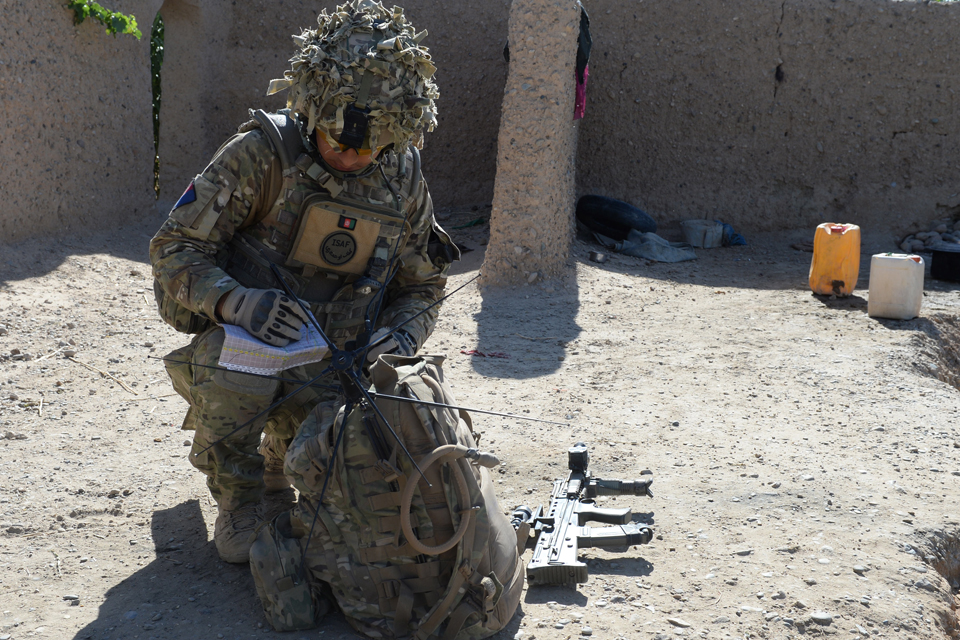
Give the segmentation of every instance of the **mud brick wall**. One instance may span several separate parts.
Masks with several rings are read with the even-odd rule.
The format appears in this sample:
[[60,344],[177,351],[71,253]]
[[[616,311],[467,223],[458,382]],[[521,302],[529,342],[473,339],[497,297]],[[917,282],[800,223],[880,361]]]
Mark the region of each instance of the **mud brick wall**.
[[[956,99],[960,59],[953,42],[960,31],[960,7],[955,3],[890,2],[885,0],[750,0],[746,2],[707,2],[703,0],[583,0],[592,18],[594,43],[586,118],[579,127],[577,192],[611,195],[642,207],[662,223],[696,217],[722,218],[745,230],[805,227],[830,219],[898,232],[916,221],[960,214],[960,148]],[[145,38],[110,37],[93,21],[76,27],[63,5],[7,0],[0,33],[0,242],[118,223],[167,208],[252,107],[278,108],[282,99],[262,96],[269,80],[280,75],[292,50],[289,35],[314,22],[319,7],[300,0],[116,0],[109,7],[136,15]],[[440,127],[425,141],[424,170],[438,206],[486,203],[493,199],[498,133],[507,67],[503,57],[510,1],[411,0],[404,3],[414,24],[431,31],[427,41],[438,64]],[[161,197],[159,207],[153,199],[148,32],[154,16],[161,10],[168,23],[161,139]]]
[[153,144],[149,66],[149,28],[160,2],[116,1],[110,8],[148,18],[139,20],[144,36],[139,42],[131,36],[108,37],[101,25],[89,20],[75,28],[72,13],[59,4],[9,0],[3,3],[0,24],[0,241],[13,242],[29,236],[81,232],[86,228],[98,228],[153,211]]
[[573,117],[576,80],[574,74],[581,11],[575,0],[514,0],[509,21],[510,69],[505,90],[498,146],[497,170],[492,207],[489,244],[483,268],[483,284],[500,286],[528,283],[558,275],[564,269],[573,228],[577,129]]
[[640,0],[627,4],[606,0],[585,2],[592,16],[594,42],[587,112],[579,137],[578,191],[608,195],[639,205],[661,222],[691,218],[719,218],[749,230],[809,227],[824,221],[855,222],[867,229],[886,228],[893,234],[915,222],[960,213],[960,126],[956,93],[960,88],[960,54],[952,44],[960,30],[960,6],[955,4],[896,2],[880,0],[766,0],[746,2],[710,2],[699,0]]
[[[281,77],[294,50],[290,34],[299,34],[303,27],[315,27],[317,14],[323,7],[332,10],[338,3],[327,0],[317,3],[294,0],[204,0],[194,4],[167,0],[162,11],[166,26],[167,53],[164,64],[161,145],[161,201],[174,202],[191,178],[201,171],[217,148],[246,120],[249,108],[279,109],[285,107],[285,93],[264,98],[270,79]],[[438,68],[436,77],[440,90],[438,128],[426,137],[423,152],[423,171],[437,206],[490,202],[496,166],[496,143],[507,64],[502,55],[506,34],[509,0],[491,0],[480,3],[410,0],[399,3],[415,27],[429,31],[425,41]]]

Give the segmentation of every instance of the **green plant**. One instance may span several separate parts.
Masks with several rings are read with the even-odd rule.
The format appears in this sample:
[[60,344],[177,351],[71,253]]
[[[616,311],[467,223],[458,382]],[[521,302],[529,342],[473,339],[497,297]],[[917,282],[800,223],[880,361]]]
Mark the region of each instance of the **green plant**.
[[73,10],[75,14],[74,19],[75,24],[79,25],[87,18],[95,19],[106,27],[106,33],[116,36],[117,33],[134,35],[139,41],[142,34],[133,15],[127,15],[107,9],[97,3],[90,0],[71,0],[65,7]]
[[164,54],[164,22],[159,12],[152,25],[150,42],[151,52],[152,116],[155,150],[154,165],[154,187],[156,198],[159,198],[159,142],[161,95],[161,70]]

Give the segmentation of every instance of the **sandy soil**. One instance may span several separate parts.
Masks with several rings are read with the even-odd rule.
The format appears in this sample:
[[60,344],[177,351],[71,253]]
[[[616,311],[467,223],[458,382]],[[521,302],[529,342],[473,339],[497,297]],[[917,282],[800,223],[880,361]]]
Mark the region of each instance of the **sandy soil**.
[[[957,314],[960,287],[928,280],[923,317],[906,323],[867,318],[865,289],[842,301],[812,297],[805,284],[810,255],[789,247],[810,232],[751,237],[749,247],[701,251],[697,262],[666,266],[614,255],[602,266],[586,260],[591,245],[575,243],[567,279],[482,295],[472,283],[446,303],[428,350],[448,354],[445,370],[461,404],[569,422],[566,428],[474,414],[484,444],[504,460],[496,481],[502,508],[548,501],[552,481],[566,473],[566,449],[580,439],[590,446],[591,468],[602,477],[632,478],[651,468],[655,498],[608,498],[601,504],[629,507],[658,534],[651,545],[623,550],[585,550],[591,579],[577,588],[531,587],[503,638],[782,638],[828,634],[899,638],[944,638],[948,635],[959,556],[954,536],[960,531],[957,390],[937,379],[949,354],[939,347],[937,314]],[[155,359],[186,340],[158,320],[153,304],[145,249],[154,225],[66,241],[36,240],[0,251],[0,559],[0,638],[224,638],[281,637],[265,627],[248,568],[219,562],[211,539],[215,508],[186,456],[189,434],[178,430],[185,407]],[[450,284],[466,282],[481,264],[485,225],[453,232],[470,248]],[[338,615],[315,631],[282,635],[287,638],[347,638],[353,633]],[[447,213],[444,225],[458,227],[486,210]],[[891,247],[867,236],[863,255]],[[462,355],[470,349],[507,354],[508,359]]]

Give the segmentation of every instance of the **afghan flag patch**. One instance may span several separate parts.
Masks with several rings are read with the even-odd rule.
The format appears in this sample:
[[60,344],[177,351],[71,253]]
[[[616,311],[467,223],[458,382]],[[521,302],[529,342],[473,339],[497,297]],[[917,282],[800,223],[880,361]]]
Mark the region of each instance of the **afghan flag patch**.
[[355,230],[357,219],[344,216],[341,215],[339,220],[338,227],[342,229],[351,230]]
[[192,181],[190,184],[173,207],[174,210],[184,205],[194,202],[197,198],[194,184]]

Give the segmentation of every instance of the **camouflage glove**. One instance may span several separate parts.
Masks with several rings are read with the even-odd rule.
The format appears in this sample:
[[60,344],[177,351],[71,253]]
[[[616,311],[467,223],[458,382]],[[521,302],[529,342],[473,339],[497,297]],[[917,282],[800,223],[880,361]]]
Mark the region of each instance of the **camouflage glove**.
[[381,354],[394,354],[398,355],[411,356],[417,352],[417,347],[411,336],[401,329],[394,332],[390,336],[378,344],[376,344],[377,340],[389,333],[390,329],[386,328],[382,328],[375,332],[370,341],[371,345],[366,356],[367,363],[373,363]]
[[301,326],[309,320],[296,303],[279,290],[273,289],[250,289],[240,286],[226,294],[223,303],[221,315],[225,323],[242,327],[255,337],[270,345],[282,347],[301,338]]

